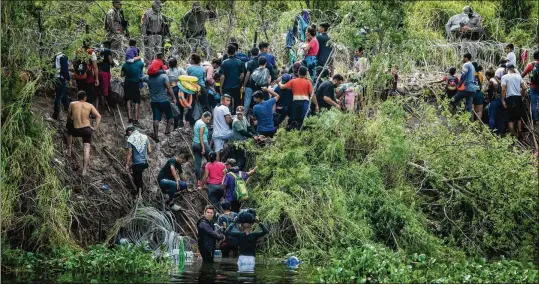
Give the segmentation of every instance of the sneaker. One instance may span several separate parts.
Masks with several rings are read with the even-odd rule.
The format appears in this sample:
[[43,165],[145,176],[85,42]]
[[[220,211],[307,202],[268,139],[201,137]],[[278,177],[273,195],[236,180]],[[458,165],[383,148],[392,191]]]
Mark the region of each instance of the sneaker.
[[174,211],[177,211],[181,209],[182,208],[178,205],[174,203],[170,203],[172,204],[169,204],[169,208]]

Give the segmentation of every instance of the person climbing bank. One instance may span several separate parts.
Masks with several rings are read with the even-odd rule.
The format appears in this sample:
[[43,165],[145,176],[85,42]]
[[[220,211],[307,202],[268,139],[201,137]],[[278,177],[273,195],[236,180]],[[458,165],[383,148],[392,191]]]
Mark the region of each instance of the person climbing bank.
[[159,187],[163,192],[168,194],[168,200],[164,203],[167,205],[173,210],[179,210],[179,206],[172,204],[174,197],[176,193],[182,190],[186,190],[188,187],[187,179],[183,173],[181,165],[185,163],[189,160],[189,156],[186,154],[180,154],[177,158],[173,158],[169,159],[161,169],[158,176]]
[[127,141],[128,145],[125,167],[126,170],[128,170],[130,161],[132,160],[132,164],[131,166],[133,179],[138,191],[133,194],[141,193],[143,186],[143,172],[148,166],[148,154],[152,152],[151,145],[149,140],[147,136],[141,133],[133,127],[128,127],[125,134],[129,137]]

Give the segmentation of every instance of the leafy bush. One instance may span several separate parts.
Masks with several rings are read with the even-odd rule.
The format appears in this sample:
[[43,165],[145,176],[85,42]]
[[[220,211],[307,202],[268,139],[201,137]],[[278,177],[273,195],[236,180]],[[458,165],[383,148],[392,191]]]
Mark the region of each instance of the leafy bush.
[[2,271],[21,274],[36,273],[45,273],[69,271],[79,274],[95,275],[107,273],[115,273],[120,274],[127,273],[150,274],[160,274],[167,273],[171,269],[169,259],[164,258],[160,259],[154,258],[151,251],[146,250],[143,246],[125,247],[127,246],[117,246],[113,248],[109,248],[104,245],[96,245],[90,247],[87,251],[58,248],[48,253],[36,253],[28,252],[18,249],[10,249],[3,246],[2,255]]
[[449,260],[441,260],[422,254],[416,253],[406,256],[376,245],[367,244],[356,248],[348,248],[338,257],[333,257],[331,266],[323,268],[319,267],[315,278],[317,282],[324,283],[414,283],[422,284],[427,283],[538,283],[538,268],[531,263],[525,264],[514,261],[509,261],[503,258],[494,262],[487,262],[483,257],[472,260],[453,261]]
[[331,111],[307,120],[305,132],[279,130],[273,146],[261,150],[251,145],[251,150],[258,153],[257,159],[258,173],[250,182],[254,203],[263,219],[272,225],[267,249],[276,255],[297,251],[309,258],[323,257],[329,251],[371,243],[383,244],[395,250],[410,254],[420,252],[436,257],[463,257],[463,254],[493,257],[503,255],[530,261],[537,252],[534,236],[538,235],[536,199],[537,179],[534,158],[529,150],[512,149],[512,139],[493,136],[486,128],[469,122],[467,114],[453,116],[425,103],[409,104],[396,99],[382,103],[372,116],[367,117]]

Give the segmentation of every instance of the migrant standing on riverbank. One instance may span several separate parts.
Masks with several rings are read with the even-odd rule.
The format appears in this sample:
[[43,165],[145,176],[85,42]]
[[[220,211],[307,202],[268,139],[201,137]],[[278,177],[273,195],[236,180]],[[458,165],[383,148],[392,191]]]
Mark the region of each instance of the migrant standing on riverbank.
[[161,0],[154,0],[152,3],[152,8],[147,10],[144,14],[142,20],[142,25],[141,29],[144,40],[145,48],[144,47],[145,57],[145,63],[148,64],[156,57],[157,53],[162,52],[163,34],[163,30],[165,22],[164,16],[160,13],[161,9]]
[[[278,85],[281,90],[286,89],[291,89],[293,94],[293,99],[291,107],[291,110],[288,127],[290,129],[299,129],[302,127],[304,118],[305,118],[309,109],[309,101],[310,97],[313,92],[312,82],[306,78],[308,72],[306,67],[301,66],[298,72],[299,78],[295,78],[291,80],[285,84],[279,82]],[[312,98],[315,105],[315,112],[319,112],[319,106],[315,96]]]
[[[262,237],[269,233],[268,228],[255,217],[255,221],[260,227],[262,231],[252,232],[252,222],[235,221],[233,224],[229,225],[225,233],[226,237],[234,238],[237,240],[238,246],[239,257],[237,262],[240,272],[249,271],[254,271],[255,264],[256,248],[257,240]],[[236,225],[236,223],[240,224],[240,232],[232,231]]]
[[200,254],[202,258],[204,263],[212,263],[214,260],[214,254],[216,247],[216,242],[220,240],[224,240],[225,237],[217,231],[215,229],[212,222],[215,212],[215,208],[211,205],[207,205],[204,210],[204,216],[197,222],[198,236],[198,245]]
[[317,55],[319,51],[319,43],[316,37],[316,30],[311,27],[307,29],[306,37],[306,41],[308,44],[304,47],[304,51],[306,55],[304,62],[304,65],[307,66],[310,75],[313,80],[316,78],[316,74],[315,70],[317,63]]
[[230,126],[233,120],[229,109],[231,98],[228,94],[224,94],[221,98],[221,105],[213,109],[213,115],[214,120],[213,125],[213,133],[212,137],[214,142],[214,149],[217,154],[217,160],[220,160],[220,152],[224,147],[225,143],[233,136],[233,131]]
[[[77,95],[78,101],[73,102],[69,105],[67,123],[66,122],[67,134],[67,153],[68,157],[71,157],[72,151],[72,137],[81,137],[83,141],[84,154],[83,157],[83,165],[82,176],[86,175],[90,159],[90,155],[92,136],[92,132],[98,129],[102,117],[94,106],[86,102],[87,96],[85,91],[79,91]],[[96,119],[95,127],[91,127],[90,114],[94,115]]]
[[261,88],[264,92],[268,92],[271,96],[271,98],[267,100],[264,100],[264,96],[261,90],[254,93],[253,97],[256,104],[253,109],[253,113],[256,118],[258,122],[257,127],[257,132],[261,135],[268,137],[273,137],[276,131],[274,124],[274,118],[273,111],[276,104],[280,97],[277,93],[266,87]]
[[180,191],[187,189],[188,186],[187,179],[183,173],[182,167],[181,165],[185,163],[189,160],[189,156],[185,154],[180,154],[177,158],[173,158],[169,159],[161,169],[158,175],[158,181],[160,189],[164,192],[168,194],[168,200],[164,203],[167,205],[173,210],[178,210],[179,206],[172,204],[175,194]]
[[473,98],[475,93],[477,89],[477,85],[475,81],[475,70],[473,65],[471,61],[473,56],[469,53],[463,54],[463,61],[462,73],[460,79],[459,88],[464,85],[463,91],[460,91],[453,97],[452,102],[455,109],[457,108],[462,100],[465,99],[465,108],[468,112],[472,113],[472,108]]
[[229,45],[227,50],[228,58],[222,62],[220,69],[220,93],[229,95],[232,97],[231,112],[235,115],[235,107],[242,105],[241,100],[241,94],[242,80],[244,79],[245,71],[245,64],[234,56],[236,52],[236,47],[233,45]]
[[248,113],[252,103],[252,95],[256,89],[256,85],[251,76],[254,71],[259,67],[258,61],[259,57],[259,49],[255,47],[251,49],[251,60],[247,63],[246,68],[246,74],[243,82],[244,96],[244,110]]
[[332,40],[327,33],[329,29],[330,25],[326,22],[319,25],[319,33],[316,37],[319,44],[319,50],[317,56],[317,65],[322,66],[326,65],[326,62],[329,61],[326,68],[330,69],[330,75],[333,74],[333,60],[330,56],[332,49],[331,44],[328,43]]
[[531,106],[532,118],[536,126],[539,122],[538,109],[539,89],[539,49],[533,53],[534,61],[527,64],[522,74],[523,79],[529,73],[530,83],[530,92]]
[[104,41],[102,48],[95,49],[95,53],[97,58],[97,64],[98,68],[99,88],[98,99],[96,100],[96,104],[95,108],[99,110],[99,104],[104,105],[109,110],[107,99],[109,94],[109,90],[111,79],[111,72],[110,74],[111,67],[115,66],[113,59],[111,48],[111,41]]
[[173,115],[170,102],[176,105],[176,100],[169,82],[168,76],[162,73],[157,75],[151,76],[147,75],[142,78],[142,81],[147,83],[151,101],[151,105],[153,116],[153,133],[152,137],[158,144],[159,140],[159,124],[162,118],[162,114],[165,114],[167,121],[165,132],[165,135],[169,136],[171,127],[173,120]]
[[134,194],[141,193],[143,186],[143,172],[148,166],[148,154],[152,152],[151,145],[149,140],[147,136],[141,133],[133,127],[129,127],[126,131],[128,147],[127,152],[125,167],[126,170],[128,170],[130,161],[132,160],[132,164],[131,166],[133,179],[136,187],[137,187],[136,192],[132,193]]
[[495,72],[492,68],[486,71],[485,75],[488,82],[484,90],[487,95],[488,105],[489,127],[491,131],[497,130],[498,135],[502,135],[503,131],[503,120],[502,115],[504,111],[502,108],[501,93],[501,81],[495,76]]
[[201,171],[202,159],[203,157],[209,160],[209,154],[211,150],[209,146],[208,129],[208,124],[211,120],[212,115],[208,112],[205,112],[201,117],[194,125],[194,133],[193,140],[192,149],[195,159],[195,168],[194,170],[197,181],[198,188],[201,188],[203,186],[203,182],[201,178]]
[[340,74],[335,74],[331,81],[324,82],[320,85],[316,91],[316,97],[320,107],[321,108],[328,110],[332,107],[334,107],[340,110],[341,108],[335,96],[335,89],[339,87],[343,83],[344,79]]
[[205,167],[204,176],[201,182],[206,185],[208,190],[208,196],[212,204],[219,207],[219,201],[223,198],[224,192],[221,186],[224,179],[226,167],[225,164],[219,161],[216,161],[217,155],[215,152],[210,152],[208,156],[209,160]]
[[123,52],[122,46],[126,39],[129,35],[127,29],[128,24],[123,14],[122,5],[122,1],[118,0],[113,0],[112,3],[113,7],[107,13],[105,19],[105,30],[107,39],[111,44],[111,49],[118,55]]
[[515,72],[515,65],[507,63],[507,69],[508,73],[502,77],[501,83],[502,87],[502,101],[503,107],[507,110],[508,118],[508,127],[511,134],[517,136],[513,123],[517,122],[518,132],[519,139],[520,137],[521,139],[523,130],[522,125],[522,120],[525,114],[523,98],[526,94],[527,87],[521,76]]
[[54,78],[55,90],[54,112],[52,116],[53,119],[58,120],[60,112],[60,106],[63,105],[66,112],[69,106],[68,98],[66,93],[67,89],[67,85],[70,79],[69,66],[68,61],[68,57],[61,52],[58,52],[55,57],[53,64],[55,68],[55,74]]
[[[141,100],[141,95],[139,87],[139,82],[143,71],[144,65],[143,61],[137,60],[138,61],[127,62],[123,63],[121,70],[121,76],[125,77],[124,84],[124,94],[127,106],[128,122],[137,125],[139,124],[139,118],[140,112],[139,112]],[[134,105],[134,117],[131,111],[131,106],[132,102]]]
[[185,37],[186,41],[191,47],[191,51],[196,51],[200,46],[204,55],[204,60],[207,60],[211,53],[211,49],[209,44],[206,38],[206,31],[205,24],[208,19],[215,19],[218,15],[213,11],[206,11],[202,9],[198,1],[194,1],[192,5],[192,9],[186,14],[182,17],[181,22],[181,31]]

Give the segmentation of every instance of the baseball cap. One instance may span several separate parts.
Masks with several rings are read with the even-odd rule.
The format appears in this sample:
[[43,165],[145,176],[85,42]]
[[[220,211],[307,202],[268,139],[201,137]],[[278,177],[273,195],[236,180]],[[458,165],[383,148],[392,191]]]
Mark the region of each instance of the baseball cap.
[[232,166],[236,166],[236,160],[231,158],[229,160],[228,158],[225,164]]
[[287,73],[283,74],[281,79],[281,83],[288,83],[286,82],[290,81],[291,77],[291,75]]

